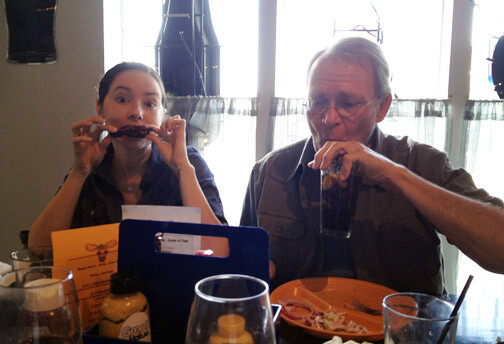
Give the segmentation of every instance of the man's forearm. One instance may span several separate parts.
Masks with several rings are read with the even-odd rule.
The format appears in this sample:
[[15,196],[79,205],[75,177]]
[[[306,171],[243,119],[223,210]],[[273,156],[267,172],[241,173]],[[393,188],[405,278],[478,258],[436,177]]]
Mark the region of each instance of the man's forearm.
[[388,182],[391,188],[403,195],[418,210],[435,225],[437,229],[468,256],[490,272],[504,273],[504,210],[497,207],[464,197],[442,188],[422,178],[401,166],[395,166]]

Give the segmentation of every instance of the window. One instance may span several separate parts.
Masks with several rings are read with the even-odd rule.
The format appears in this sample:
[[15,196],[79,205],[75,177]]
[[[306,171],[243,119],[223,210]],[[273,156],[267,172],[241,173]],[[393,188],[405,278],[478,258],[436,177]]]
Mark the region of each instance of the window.
[[493,52],[498,39],[500,36],[504,35],[504,29],[502,24],[504,21],[504,2],[499,0],[481,0],[476,2],[474,10],[472,37],[471,83],[470,86],[470,99],[498,99],[498,96],[494,89],[491,73],[491,62],[487,60],[493,58]]
[[[491,73],[491,64],[486,58],[492,58],[495,45],[499,37],[504,35],[504,29],[502,25],[504,21],[504,3],[500,0],[479,0],[475,5],[473,17],[470,98],[476,100],[483,100],[476,103],[474,120],[465,120],[467,147],[464,166],[471,174],[477,186],[486,189],[491,195],[504,199],[504,185],[501,172],[504,168],[502,157],[502,147],[504,147],[504,117],[502,101],[496,101],[498,96],[494,89]],[[459,273],[457,282],[458,290],[462,288],[468,275],[472,273],[475,277],[471,288],[477,289],[481,294],[491,297],[503,296],[504,292],[504,276],[486,271],[462,253],[459,258]]]
[[[391,68],[393,92],[401,99],[437,98],[442,99],[447,97],[447,56],[443,55],[444,20],[443,1],[433,0],[418,1],[384,0],[363,0],[343,1],[323,0],[307,2],[302,0],[278,0],[276,83],[276,97],[303,98],[306,94],[306,71],[308,64],[315,52],[327,46],[330,42],[345,36],[358,34],[373,40],[377,41],[378,20],[382,30],[383,48]],[[352,29],[369,31],[347,31]],[[425,25],[428,17],[429,24]]]
[[155,45],[161,25],[162,19],[161,13],[162,9],[162,0],[143,0],[140,7],[137,0],[108,0],[103,1],[104,11],[104,43],[105,47],[104,70],[106,71],[118,63],[125,61],[131,61],[140,62],[155,68]]

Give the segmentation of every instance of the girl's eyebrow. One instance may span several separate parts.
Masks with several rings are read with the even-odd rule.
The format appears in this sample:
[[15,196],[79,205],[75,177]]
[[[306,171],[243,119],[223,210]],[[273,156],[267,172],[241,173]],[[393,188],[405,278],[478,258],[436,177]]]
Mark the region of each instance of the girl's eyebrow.
[[[124,90],[131,93],[132,91],[132,89],[126,86],[124,86],[118,85],[113,91]],[[160,94],[157,92],[145,92],[144,95],[147,96],[155,96],[160,98]]]
[[131,88],[124,86],[119,86],[121,85],[117,86],[114,90],[114,91],[123,90],[130,92],[131,92]]
[[147,92],[145,93],[144,94],[144,95],[148,96],[152,96],[159,97],[160,99],[160,94],[157,92]]

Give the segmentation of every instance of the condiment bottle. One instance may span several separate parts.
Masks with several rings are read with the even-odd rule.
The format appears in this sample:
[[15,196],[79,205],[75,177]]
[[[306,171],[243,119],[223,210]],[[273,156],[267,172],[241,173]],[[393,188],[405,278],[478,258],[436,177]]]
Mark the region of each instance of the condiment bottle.
[[101,308],[101,319],[99,323],[99,335],[101,336],[136,341],[151,342],[151,337],[148,301],[144,294],[138,291],[138,278],[136,275],[118,272],[111,275],[110,289],[111,293],[103,302]]
[[219,317],[217,323],[218,331],[212,335],[209,340],[209,344],[225,344],[229,343],[244,344],[254,344],[253,339],[250,333],[245,330],[245,320],[242,316],[234,314],[227,314]]

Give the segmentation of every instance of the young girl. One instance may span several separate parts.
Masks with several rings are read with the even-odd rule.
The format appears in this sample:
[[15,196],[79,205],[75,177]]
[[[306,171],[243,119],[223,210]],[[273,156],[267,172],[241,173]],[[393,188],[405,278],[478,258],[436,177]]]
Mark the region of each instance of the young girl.
[[[218,224],[225,221],[221,201],[212,174],[203,159],[194,148],[186,146],[186,122],[178,116],[168,118],[163,124],[165,93],[163,83],[155,71],[149,67],[139,63],[123,62],[110,69],[100,81],[97,100],[95,106],[97,116],[81,120],[72,124],[74,152],[74,164],[57,193],[31,227],[29,238],[29,246],[51,246],[51,231],[121,222],[121,204],[169,205],[197,207],[201,209],[201,223]],[[100,141],[100,136],[106,130],[109,134]]]

